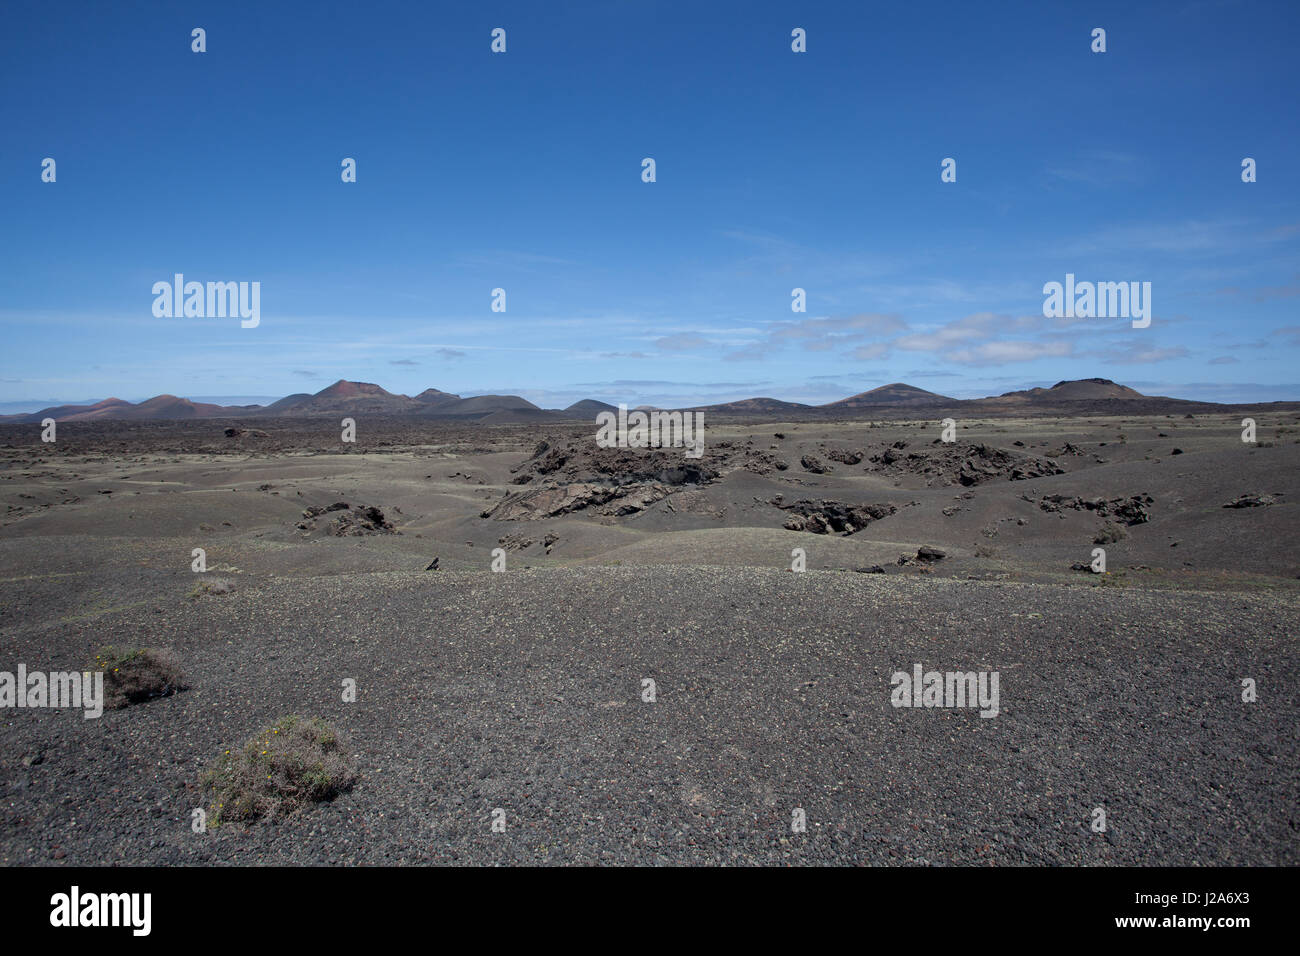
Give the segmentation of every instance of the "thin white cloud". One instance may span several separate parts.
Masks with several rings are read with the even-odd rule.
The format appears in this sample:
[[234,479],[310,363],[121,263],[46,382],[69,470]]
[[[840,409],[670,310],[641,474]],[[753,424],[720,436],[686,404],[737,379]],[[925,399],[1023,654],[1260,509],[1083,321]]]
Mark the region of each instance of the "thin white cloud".
[[1069,342],[1011,341],[986,342],[970,348],[961,349],[945,354],[948,359],[966,365],[999,365],[1011,362],[1023,362],[1048,357],[1063,357],[1072,354],[1074,348]]

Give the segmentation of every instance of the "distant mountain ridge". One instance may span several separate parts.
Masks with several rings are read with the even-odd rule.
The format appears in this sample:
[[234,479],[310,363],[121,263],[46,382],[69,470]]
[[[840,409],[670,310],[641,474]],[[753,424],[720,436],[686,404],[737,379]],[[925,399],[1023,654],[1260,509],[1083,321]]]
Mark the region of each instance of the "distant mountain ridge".
[[564,412],[580,415],[584,418],[589,417],[593,418],[602,412],[608,411],[617,412],[617,406],[602,401],[591,399],[585,399],[574,403],[566,408]]
[[[341,379],[315,393],[294,393],[268,405],[225,406],[192,401],[172,395],[160,395],[136,404],[112,397],[87,405],[59,405],[31,413],[0,416],[0,423],[35,424],[49,417],[58,422],[113,420],[170,420],[200,418],[303,417],[352,413],[496,424],[593,420],[601,411],[614,411],[617,406],[594,399],[583,399],[564,409],[543,409],[517,395],[483,395],[467,397],[430,388],[413,397],[389,392],[377,384]],[[1049,388],[1037,387],[979,399],[959,400],[903,383],[892,383],[817,406],[762,397],[691,408],[720,415],[771,417],[785,415],[831,416],[861,409],[891,410],[937,408],[983,411],[1047,409],[1057,407],[1080,409],[1087,404],[1089,412],[1117,403],[1152,403],[1212,407],[1210,403],[1151,396],[1101,377],[1058,382]]]
[[859,407],[885,405],[912,406],[943,405],[951,404],[957,400],[902,383],[892,383],[835,402],[827,403],[827,407],[855,408]]
[[762,414],[766,415],[809,410],[815,407],[766,397],[759,397],[720,404],[701,406],[691,410],[698,410],[726,414]]
[[1009,392],[984,401],[1012,400],[1017,401],[1031,401],[1045,399],[1060,401],[1092,401],[1112,399],[1122,399],[1127,400],[1148,398],[1130,387],[1120,385],[1108,379],[1100,378],[1062,381],[1046,389],[1041,387],[1026,390]]

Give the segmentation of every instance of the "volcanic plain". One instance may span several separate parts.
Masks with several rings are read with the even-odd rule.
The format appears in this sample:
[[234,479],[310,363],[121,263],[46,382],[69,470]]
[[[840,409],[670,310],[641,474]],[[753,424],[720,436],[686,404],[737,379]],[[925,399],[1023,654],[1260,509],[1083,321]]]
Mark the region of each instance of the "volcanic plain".
[[[1255,409],[1256,441],[1242,442],[1241,412],[962,418],[945,441],[939,416],[852,421],[709,419],[699,460],[672,449],[597,449],[591,422],[492,425],[359,417],[355,442],[344,442],[336,419],[61,422],[54,444],[33,424],[0,424],[0,669],[82,670],[102,645],[167,648],[185,673],[187,689],[86,720],[79,710],[0,709],[0,864],[434,863],[1289,864],[1300,862],[1297,627],[1300,621],[1300,420],[1294,409]],[[324,719],[344,733],[358,776],[352,789],[286,817],[194,831],[193,810],[206,806],[199,780],[213,761],[288,713]],[[992,720],[973,709],[893,707],[890,675],[923,669],[998,672],[1001,708]]]

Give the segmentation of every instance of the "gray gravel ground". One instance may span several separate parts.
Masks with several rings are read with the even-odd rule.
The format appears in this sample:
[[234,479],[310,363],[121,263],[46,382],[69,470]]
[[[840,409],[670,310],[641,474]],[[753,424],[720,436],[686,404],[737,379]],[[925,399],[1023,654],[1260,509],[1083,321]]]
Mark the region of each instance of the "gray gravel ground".
[[[97,643],[118,642],[175,647],[193,685],[189,692],[90,719],[66,711],[0,710],[0,863],[13,864],[637,863],[642,864],[1297,864],[1297,602],[1289,595],[1129,590],[752,569],[657,567],[378,574],[288,579],[154,610],[147,601],[77,623],[9,623],[3,633],[0,668],[76,668]],[[191,833],[190,810],[203,803],[194,783],[208,762],[286,712],[325,717],[349,734],[362,779],[353,792],[283,821]],[[889,704],[890,674],[916,663],[938,670],[998,670],[1001,714],[986,720],[973,710],[895,709]],[[1241,678],[1257,680],[1259,701],[1242,703]],[[342,703],[341,681],[358,681],[358,702]],[[807,833],[790,832],[793,809],[806,811]],[[1089,829],[1095,807],[1106,809],[1106,833]],[[643,678],[657,682],[657,701],[641,701]],[[493,808],[505,810],[505,833],[490,829]],[[13,581],[3,585],[7,605],[23,602]]]

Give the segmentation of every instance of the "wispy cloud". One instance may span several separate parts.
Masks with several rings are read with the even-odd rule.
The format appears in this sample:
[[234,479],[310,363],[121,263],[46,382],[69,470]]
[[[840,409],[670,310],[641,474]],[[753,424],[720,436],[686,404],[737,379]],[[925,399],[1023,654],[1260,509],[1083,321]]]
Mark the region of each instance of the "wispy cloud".
[[1167,347],[1163,348],[1140,342],[1134,342],[1123,346],[1088,353],[1110,364],[1127,365],[1146,365],[1185,357],[1191,354],[1189,350],[1182,346]]
[[709,340],[695,333],[687,332],[659,338],[654,343],[658,348],[673,351],[686,351],[703,348],[713,344]]
[[966,365],[979,366],[1000,365],[1012,362],[1024,362],[1047,357],[1064,357],[1073,353],[1073,346],[1069,342],[1015,341],[987,342],[970,348],[958,349],[946,354],[950,360]]
[[1088,149],[1072,155],[1069,160],[1046,169],[1047,176],[1072,183],[1081,183],[1101,187],[1138,184],[1144,179],[1144,162],[1137,156],[1130,153],[1115,151]]

